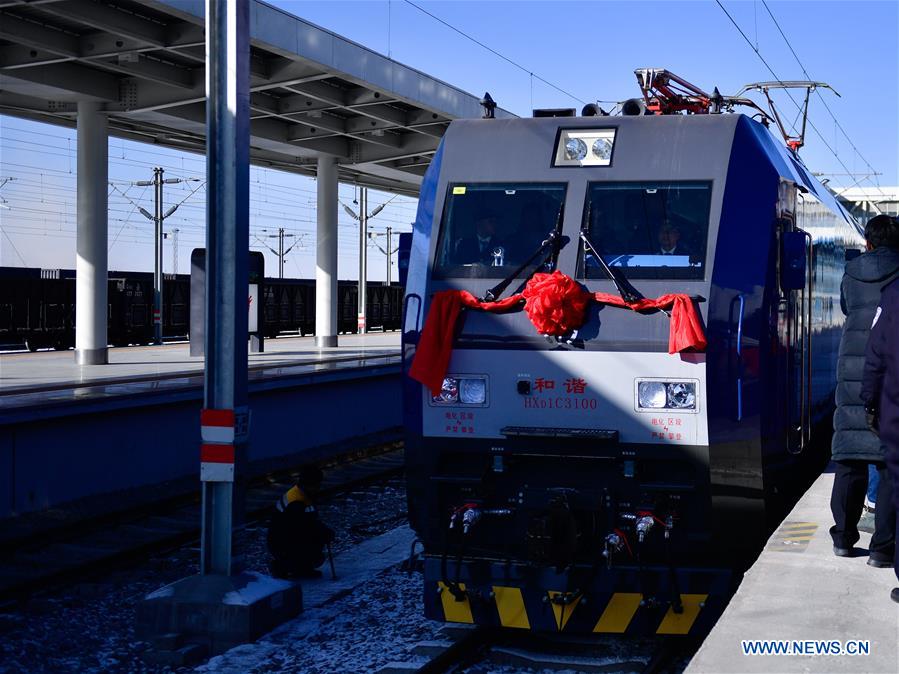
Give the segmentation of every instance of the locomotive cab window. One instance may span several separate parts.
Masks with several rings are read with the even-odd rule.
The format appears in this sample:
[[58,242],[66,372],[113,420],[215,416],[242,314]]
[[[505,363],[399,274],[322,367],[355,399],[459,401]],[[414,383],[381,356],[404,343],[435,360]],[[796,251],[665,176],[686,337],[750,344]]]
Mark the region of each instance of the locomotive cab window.
[[[608,266],[615,268],[629,279],[704,279],[705,272],[711,193],[711,182],[645,182],[641,183],[593,183],[589,186],[585,211],[584,229],[591,242]],[[579,262],[579,275],[583,278],[608,278],[593,253],[582,245]]]
[[[435,276],[442,278],[504,278],[534,255],[552,231],[558,232],[561,226],[566,189],[566,184],[534,183],[491,183],[487,184],[451,184],[448,188],[435,260]],[[550,251],[551,258],[541,271],[550,271],[555,265],[554,253]]]

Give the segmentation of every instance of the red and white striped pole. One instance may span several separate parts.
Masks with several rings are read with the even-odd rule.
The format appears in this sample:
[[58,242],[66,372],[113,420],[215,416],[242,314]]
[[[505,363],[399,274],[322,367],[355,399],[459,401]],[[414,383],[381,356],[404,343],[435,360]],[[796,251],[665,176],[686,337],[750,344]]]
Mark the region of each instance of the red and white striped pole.
[[202,575],[231,575],[233,521],[240,512],[239,475],[248,435],[247,378],[249,201],[249,0],[206,0],[207,155],[206,258],[204,408],[201,418],[202,529],[200,570]]
[[205,482],[234,482],[235,446],[235,415],[233,410],[202,409],[201,414],[201,434],[202,440],[200,456],[201,464],[201,480]]

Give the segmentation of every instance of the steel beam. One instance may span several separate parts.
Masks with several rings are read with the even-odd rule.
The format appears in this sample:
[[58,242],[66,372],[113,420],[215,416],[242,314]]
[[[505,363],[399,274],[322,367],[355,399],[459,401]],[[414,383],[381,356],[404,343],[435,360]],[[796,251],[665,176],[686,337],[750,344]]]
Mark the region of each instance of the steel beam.
[[148,58],[139,54],[136,62],[119,61],[117,57],[111,59],[100,59],[89,61],[92,65],[115,72],[161,84],[168,87],[192,90],[196,88],[198,81],[202,81],[203,74],[201,69],[179,67]]
[[166,30],[165,26],[140,17],[136,14],[120,11],[112,6],[88,0],[69,0],[53,4],[51,11],[55,14],[87,25],[95,29],[104,30],[119,36],[143,42],[156,47],[162,47],[166,45]]
[[119,98],[119,78],[111,73],[81,65],[73,61],[47,65],[9,70],[3,72],[10,77],[48,86],[67,92],[75,94],[82,98],[90,98],[113,102],[117,102]]
[[63,56],[76,57],[80,55],[79,40],[76,36],[28,21],[8,12],[0,11],[0,38],[16,43],[22,44]]

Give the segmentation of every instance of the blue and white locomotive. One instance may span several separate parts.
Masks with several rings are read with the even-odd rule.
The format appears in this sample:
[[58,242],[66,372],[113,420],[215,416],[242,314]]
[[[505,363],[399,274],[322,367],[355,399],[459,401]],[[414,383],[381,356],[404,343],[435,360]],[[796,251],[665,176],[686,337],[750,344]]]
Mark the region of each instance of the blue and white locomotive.
[[406,369],[414,359],[434,293],[455,288],[493,299],[521,288],[533,272],[561,271],[590,291],[651,297],[683,292],[696,302],[708,344],[703,351],[668,354],[670,316],[664,311],[639,312],[592,303],[583,326],[566,337],[540,336],[522,311],[497,314],[465,309],[455,328],[451,360],[439,395],[409,377],[403,383],[410,520],[424,546],[425,612],[431,619],[539,630],[574,632],[696,634],[708,631],[732,595],[736,578],[827,456],[815,434],[825,435],[833,408],[837,348],[842,320],[838,292],[846,251],[861,246],[860,228],[831,194],[764,125],[743,114],[627,114],[620,116],[547,117],[453,121],[424,178],[412,244],[404,312],[403,344]]

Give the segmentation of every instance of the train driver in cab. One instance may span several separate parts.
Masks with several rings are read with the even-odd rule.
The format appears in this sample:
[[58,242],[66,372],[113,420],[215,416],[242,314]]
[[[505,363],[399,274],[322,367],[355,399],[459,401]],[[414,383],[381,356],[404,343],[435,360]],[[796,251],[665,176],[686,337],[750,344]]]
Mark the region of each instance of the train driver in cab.
[[472,264],[481,263],[489,266],[494,264],[494,250],[503,247],[497,233],[499,219],[496,214],[490,211],[485,211],[478,215],[475,224],[474,235],[460,238],[456,241],[454,249],[455,264]]
[[691,256],[691,249],[681,239],[681,231],[678,226],[671,224],[665,223],[658,229],[658,249],[657,254],[663,255]]
[[325,547],[334,540],[334,532],[320,520],[312,500],[320,489],[323,477],[322,471],[316,466],[308,465],[300,469],[296,484],[276,502],[267,537],[268,548],[272,558],[270,568],[273,576],[281,578],[316,578],[322,576],[318,568],[325,562]]

